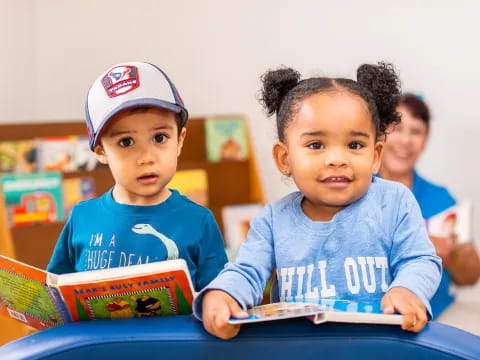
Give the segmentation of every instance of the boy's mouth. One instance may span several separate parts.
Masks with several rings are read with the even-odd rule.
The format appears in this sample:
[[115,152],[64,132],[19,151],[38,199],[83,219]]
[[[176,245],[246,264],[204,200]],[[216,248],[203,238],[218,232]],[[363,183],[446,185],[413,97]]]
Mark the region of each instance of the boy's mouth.
[[158,175],[157,175],[153,173],[148,173],[150,174],[146,174],[139,176],[141,177],[137,177],[137,181],[145,185],[147,185],[155,183],[158,179]]

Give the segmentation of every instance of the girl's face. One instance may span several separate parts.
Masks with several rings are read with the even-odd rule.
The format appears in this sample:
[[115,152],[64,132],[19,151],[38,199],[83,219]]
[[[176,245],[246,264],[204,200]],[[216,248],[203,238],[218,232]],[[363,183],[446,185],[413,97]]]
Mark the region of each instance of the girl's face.
[[313,95],[298,104],[298,111],[285,129],[285,142],[279,142],[274,145],[274,155],[278,168],[283,174],[291,176],[299,189],[305,196],[302,206],[304,211],[312,220],[323,221],[330,220],[334,214],[363,196],[367,191],[372,180],[372,175],[377,172],[380,162],[383,144],[376,141],[375,128],[366,103],[360,97],[344,91],[333,91]]
[[395,126],[391,127],[387,133],[382,163],[382,170],[384,169],[390,174],[394,176],[399,176],[408,175],[412,172],[419,157],[424,150],[428,135],[428,129],[426,124],[423,120],[413,117],[409,111],[405,106],[400,105],[397,110],[401,115],[401,123]]

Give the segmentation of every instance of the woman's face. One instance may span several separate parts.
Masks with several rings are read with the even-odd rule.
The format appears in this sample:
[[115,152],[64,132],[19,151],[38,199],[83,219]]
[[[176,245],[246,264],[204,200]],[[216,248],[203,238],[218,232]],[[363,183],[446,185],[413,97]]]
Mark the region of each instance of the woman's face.
[[396,110],[401,114],[401,123],[390,128],[387,135],[383,153],[382,166],[389,174],[402,176],[412,172],[418,159],[425,147],[428,135],[428,129],[426,123],[421,119],[413,117],[408,109],[401,104]]

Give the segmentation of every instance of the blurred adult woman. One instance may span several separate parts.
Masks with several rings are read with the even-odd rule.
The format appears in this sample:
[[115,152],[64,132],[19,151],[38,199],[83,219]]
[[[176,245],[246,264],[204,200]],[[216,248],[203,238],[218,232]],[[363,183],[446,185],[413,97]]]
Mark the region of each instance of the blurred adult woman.
[[[424,102],[416,96],[411,94],[406,94],[401,97],[397,110],[401,115],[401,123],[390,130],[387,135],[380,172],[382,178],[397,181],[402,183],[411,189],[420,206],[423,216],[426,220],[456,204],[455,200],[446,188],[433,183],[420,176],[415,169],[416,162],[424,150],[428,139],[430,120],[430,111]],[[434,317],[438,317],[455,300],[450,291],[451,282],[460,285],[472,285],[480,278],[480,262],[478,254],[473,243],[457,244],[456,234],[449,237],[442,237],[430,236],[438,255],[442,258],[444,269],[441,283],[435,295],[431,300],[431,304]]]

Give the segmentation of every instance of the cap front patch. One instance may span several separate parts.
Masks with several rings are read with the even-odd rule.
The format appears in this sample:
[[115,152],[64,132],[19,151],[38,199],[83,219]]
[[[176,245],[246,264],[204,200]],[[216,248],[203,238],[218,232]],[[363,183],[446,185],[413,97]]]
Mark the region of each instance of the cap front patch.
[[102,79],[102,84],[108,96],[111,98],[121,95],[123,95],[139,87],[140,81],[137,66],[117,66],[110,70]]

